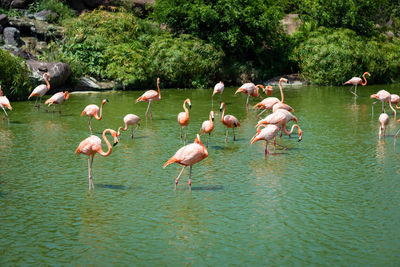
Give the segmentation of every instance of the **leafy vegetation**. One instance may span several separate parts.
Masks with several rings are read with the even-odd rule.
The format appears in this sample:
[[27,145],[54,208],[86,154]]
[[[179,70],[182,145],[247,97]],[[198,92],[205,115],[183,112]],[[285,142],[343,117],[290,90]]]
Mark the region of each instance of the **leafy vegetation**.
[[31,4],[30,5],[28,11],[31,13],[36,13],[43,10],[50,10],[57,13],[59,16],[58,18],[54,17],[46,18],[51,22],[58,22],[68,18],[72,17],[74,13],[72,9],[64,2],[66,1],[58,0],[43,0],[41,1],[36,1]]
[[14,56],[7,51],[0,50],[0,78],[2,89],[4,93],[10,100],[15,99],[25,99],[31,90],[31,84],[29,78],[29,71],[25,63],[21,59]]
[[348,29],[328,29],[322,27],[315,31],[309,33],[308,39],[301,43],[294,51],[294,60],[298,62],[302,75],[307,79],[317,84],[330,84],[339,85],[353,76],[358,76],[367,71],[371,73],[370,81],[377,82],[392,82],[399,81],[400,73],[400,40],[396,38],[390,42],[386,37],[382,36],[374,38],[367,38],[359,36],[353,31]]

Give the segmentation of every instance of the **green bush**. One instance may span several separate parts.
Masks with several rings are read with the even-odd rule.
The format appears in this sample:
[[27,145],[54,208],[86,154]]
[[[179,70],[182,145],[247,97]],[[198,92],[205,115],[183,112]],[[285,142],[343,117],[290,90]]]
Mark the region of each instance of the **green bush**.
[[321,28],[308,34],[308,39],[300,43],[298,47],[294,50],[293,59],[298,62],[301,73],[306,79],[316,84],[327,85],[339,85],[354,76],[359,76],[366,71],[371,72],[370,82],[391,82],[398,81],[400,76],[400,40],[395,38],[390,42],[386,37],[382,36],[374,38],[367,38],[359,36],[353,31],[348,29],[332,29]]
[[44,56],[53,60],[59,60],[70,63],[74,78],[87,75],[102,79],[112,79],[120,82],[126,88],[141,88],[152,85],[157,76],[163,79],[168,86],[183,86],[187,87],[202,86],[214,83],[213,79],[220,70],[223,56],[222,51],[196,38],[183,35],[174,37],[167,30],[162,30],[159,24],[146,20],[139,19],[132,14],[123,11],[109,12],[102,10],[97,10],[83,14],[78,18],[73,18],[64,22],[67,30],[64,42],[51,45],[51,52]]
[[0,78],[2,89],[5,95],[11,100],[18,99],[18,100],[25,99],[29,94],[31,92],[32,86],[31,82],[29,78],[29,71],[24,61],[14,56],[8,52],[0,49]]
[[66,1],[58,0],[41,0],[43,1],[38,1],[34,2],[29,6],[29,10],[31,13],[35,13],[40,11],[43,10],[50,10],[57,13],[59,16],[58,20],[54,17],[55,18],[46,18],[51,22],[57,22],[71,17],[74,15],[74,11],[64,2]]

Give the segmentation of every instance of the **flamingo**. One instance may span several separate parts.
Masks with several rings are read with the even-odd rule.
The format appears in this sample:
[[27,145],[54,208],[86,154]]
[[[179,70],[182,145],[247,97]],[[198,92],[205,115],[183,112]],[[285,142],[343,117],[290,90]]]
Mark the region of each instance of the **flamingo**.
[[[364,80],[364,83],[361,78],[357,77],[353,77],[349,80],[344,83],[344,85],[349,84],[350,84],[353,86],[349,89],[352,94],[354,94],[355,97],[358,97],[356,93],[357,87],[358,84],[362,84],[360,85],[365,86],[367,83],[367,79],[366,81],[365,75],[372,76],[367,72],[365,72],[362,76]],[[354,92],[350,90],[355,86],[355,90]]]
[[197,163],[201,161],[208,156],[208,152],[201,141],[199,136],[197,133],[194,143],[189,144],[182,147],[163,165],[163,169],[164,168],[173,163],[177,163],[184,166],[183,167],[177,178],[175,180],[175,190],[179,180],[179,179],[184,170],[188,166],[190,166],[190,171],[188,183],[190,191],[191,189],[191,180],[192,166]]
[[[119,137],[121,133],[120,132],[121,130],[126,131],[128,128],[128,126],[132,126],[132,131],[131,137],[133,140],[134,134],[138,127],[140,127],[139,120],[140,122],[141,118],[134,114],[127,114],[123,119],[125,125],[124,129],[123,127],[119,127],[117,136]],[[137,124],[136,128],[133,127],[136,123]]]
[[220,103],[222,100],[222,94],[224,90],[224,83],[221,81],[214,86],[214,90],[212,96],[212,109],[213,107],[213,98],[216,93],[220,93]]
[[260,84],[256,85],[253,83],[246,83],[242,85],[235,93],[236,94],[239,92],[241,92],[247,95],[246,106],[247,109],[250,95],[254,97],[259,97],[260,96],[258,90],[258,88],[260,88],[264,89],[264,86]]
[[12,109],[11,105],[7,97],[3,95],[3,92],[1,88],[1,84],[0,87],[0,106],[3,110],[8,120],[8,115],[5,108],[8,108],[9,110],[13,110]]
[[36,97],[35,106],[36,107],[40,108],[40,103],[42,96],[46,94],[50,89],[50,82],[49,84],[50,78],[50,74],[48,73],[44,73],[43,76],[43,78],[46,84],[42,84],[36,87],[29,96],[28,99],[29,99],[33,96],[37,96],[41,99],[39,99],[39,104],[37,104],[38,100]]
[[112,136],[114,140],[113,146],[117,145],[118,141],[117,136],[117,132],[111,129],[104,129],[102,136],[108,148],[107,152],[104,152],[102,148],[102,142],[100,138],[94,135],[92,135],[80,142],[78,147],[75,152],[78,155],[82,153],[88,156],[88,165],[89,187],[89,192],[93,188],[94,190],[94,186],[91,173],[92,169],[93,160],[96,153],[97,153],[103,156],[107,156],[111,154],[112,150],[112,146],[105,136],[108,131]]
[[[394,117],[396,120],[396,111],[393,107],[391,103],[391,94],[388,92],[384,90],[381,90],[376,93],[377,94],[372,94],[370,97],[370,98],[374,98],[382,102],[382,110],[383,114],[385,112],[384,103],[387,102],[395,115]],[[375,101],[372,106],[372,113],[373,111],[373,105],[378,101]]]
[[[257,130],[257,134],[253,136],[253,137],[250,142],[250,144],[252,144],[256,142],[261,140],[265,140],[266,141],[265,150],[265,155],[268,155],[269,153],[268,147],[270,140],[275,139],[275,138],[279,131],[279,127],[275,125],[271,124],[267,125],[262,125],[258,126]],[[264,127],[262,130],[259,128]]]
[[149,103],[145,113],[146,121],[147,119],[147,115],[150,108],[150,119],[152,119],[152,115],[151,102],[160,100],[161,98],[161,94],[159,86],[160,80],[160,78],[157,78],[157,86],[158,92],[154,90],[149,90],[147,91],[141,96],[136,100],[136,103],[142,101],[146,101]]
[[391,100],[390,100],[392,105],[396,105],[394,106],[398,109],[400,109],[400,107],[398,105],[400,101],[400,96],[396,94],[391,94]]
[[[45,104],[49,104],[47,105],[49,106],[53,104],[62,104],[63,101],[69,99],[69,92],[67,91],[63,92],[59,92],[53,95],[52,97],[45,101]],[[61,113],[61,105],[60,108],[59,113]],[[55,105],[54,108],[55,110]]]
[[379,140],[382,136],[382,132],[383,134],[384,137],[385,135],[386,128],[389,122],[389,118],[388,114],[384,113],[381,113],[378,120],[380,125],[379,132]]
[[299,143],[302,139],[302,131],[300,127],[298,126],[300,125],[298,125],[296,124],[292,125],[291,129],[288,133],[285,128],[283,128],[283,132],[290,137],[290,136],[293,132],[293,131],[296,126],[298,130],[298,134],[299,138],[298,141]]
[[273,124],[278,126],[285,127],[285,126],[288,122],[292,120],[296,122],[297,124],[297,119],[291,112],[284,109],[279,109],[274,112],[270,114],[265,118],[259,121],[256,126],[257,127],[263,124]]
[[[86,115],[89,117],[88,123],[91,135],[93,130],[91,126],[91,121],[93,117],[97,120],[101,120],[102,118],[102,113],[103,105],[107,102],[109,102],[108,99],[103,99],[101,105],[100,110],[99,108],[97,105],[93,104],[91,104],[85,107],[86,108],[82,111],[81,116]],[[98,116],[99,112],[100,111],[100,116]]]
[[273,87],[269,85],[267,85],[264,90],[264,91],[267,96],[271,96],[273,92]]
[[256,104],[253,108],[258,109],[264,109],[258,115],[257,113],[257,117],[261,119],[260,115],[263,113],[267,110],[272,110],[273,106],[281,101],[278,98],[274,97],[267,97],[260,102]]
[[190,104],[189,105],[190,110],[191,108],[191,104],[190,99],[186,99],[183,104],[183,110],[184,108],[185,112],[180,112],[177,117],[178,122],[180,126],[180,137],[182,140],[182,128],[186,126],[186,130],[184,139],[184,143],[186,143],[187,129],[189,122],[189,112],[187,108],[186,107],[186,103]]
[[224,110],[223,111],[221,117],[221,122],[225,125],[226,129],[226,135],[225,142],[227,142],[228,134],[228,128],[232,128],[234,137],[233,139],[235,142],[235,133],[234,131],[235,127],[240,127],[240,124],[237,118],[231,115],[228,115],[224,116],[225,112],[226,106],[224,102],[222,102],[220,107],[220,111]]
[[208,140],[210,135],[214,128],[214,112],[212,111],[210,111],[209,118],[210,119],[205,121],[202,123],[201,132],[201,136],[204,133],[208,133],[207,140],[206,148],[207,146],[208,148]]

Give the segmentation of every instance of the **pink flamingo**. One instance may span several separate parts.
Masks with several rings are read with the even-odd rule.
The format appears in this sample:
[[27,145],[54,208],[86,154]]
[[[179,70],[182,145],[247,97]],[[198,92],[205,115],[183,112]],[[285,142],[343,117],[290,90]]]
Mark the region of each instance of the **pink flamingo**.
[[260,96],[258,90],[258,88],[264,89],[264,86],[260,84],[256,85],[253,83],[246,83],[242,85],[235,93],[236,94],[239,92],[241,92],[247,95],[246,106],[247,109],[250,95],[254,97],[258,97]]
[[183,104],[183,109],[185,110],[184,112],[180,112],[177,117],[177,120],[180,126],[180,137],[182,140],[182,131],[183,127],[186,127],[186,130],[184,138],[184,143],[186,143],[187,129],[189,122],[189,111],[186,107],[186,103],[190,104],[189,105],[190,110],[191,108],[191,104],[190,99],[186,99]]
[[[63,101],[69,99],[69,92],[67,91],[63,92],[59,92],[53,95],[52,97],[45,101],[45,104],[48,104],[48,106],[53,105],[51,104],[62,104]],[[61,113],[61,105],[60,108],[59,113]],[[54,111],[55,109],[55,105],[54,106]]]
[[267,96],[271,96],[273,93],[273,87],[269,85],[267,85],[264,89],[264,91]]
[[152,115],[151,102],[160,100],[161,98],[161,94],[159,86],[160,80],[160,78],[157,78],[157,86],[158,92],[154,90],[149,90],[147,91],[141,96],[136,100],[136,103],[142,101],[146,101],[149,103],[145,113],[146,121],[147,119],[147,115],[150,108],[150,117],[152,120]]
[[[367,72],[365,72],[362,76],[364,80],[364,83],[361,78],[357,77],[353,77],[349,80],[344,83],[344,85],[349,84],[350,84],[353,86],[349,89],[352,94],[354,94],[355,97],[358,97],[356,92],[357,88],[357,85],[360,84],[363,86],[365,86],[367,83],[367,79],[366,81],[365,75],[372,76]],[[354,92],[350,90],[355,86],[355,90]]]
[[257,127],[263,124],[273,124],[278,126],[285,127],[285,126],[288,122],[292,120],[296,122],[297,124],[297,119],[291,112],[284,109],[279,109],[274,112],[270,114],[265,118],[259,121],[257,125],[255,126]]
[[399,109],[400,109],[400,107],[398,105],[400,101],[400,96],[396,94],[391,94],[391,103],[393,106],[394,104],[396,108]]
[[379,140],[382,136],[382,132],[384,137],[385,136],[386,128],[389,122],[389,118],[388,114],[384,113],[381,113],[378,120],[380,125],[379,132]]
[[[261,140],[265,140],[266,141],[265,150],[265,154],[268,155],[269,153],[268,147],[270,140],[275,139],[279,131],[279,127],[275,125],[271,124],[267,125],[262,125],[258,126],[257,130],[257,134],[253,136],[253,137],[250,142],[250,144],[252,144],[256,142]],[[261,127],[265,127],[262,129],[261,131]]]
[[40,108],[40,103],[42,96],[46,94],[50,89],[50,85],[49,80],[50,82],[50,77],[49,73],[44,73],[43,76],[43,78],[46,84],[42,84],[36,87],[29,96],[28,98],[29,100],[32,96],[36,96],[40,97],[39,102],[39,104],[37,104],[38,100],[36,97],[35,106],[36,107]]
[[[396,111],[393,107],[391,103],[391,94],[388,92],[384,90],[381,90],[376,93],[377,94],[372,94],[370,97],[370,98],[374,98],[382,102],[382,110],[383,114],[385,112],[384,103],[387,102],[395,115],[394,117],[396,120]],[[373,111],[373,106],[377,101],[372,104],[372,113]]]
[[272,110],[273,106],[281,101],[278,98],[274,97],[267,97],[260,102],[256,104],[253,108],[258,109],[264,109],[256,116],[261,119],[261,114],[265,112],[267,110]]
[[[120,132],[121,130],[126,131],[128,128],[128,126],[132,126],[132,131],[131,137],[133,140],[134,134],[134,133],[140,125],[139,120],[140,122],[141,118],[134,114],[127,114],[123,119],[125,125],[124,129],[123,127],[119,127],[117,136],[119,137],[121,133]],[[137,125],[136,128],[133,127],[135,124]]]
[[224,90],[224,83],[221,81],[214,86],[214,90],[212,96],[212,109],[213,107],[213,98],[215,94],[220,93],[220,103],[222,100],[221,101],[222,97],[222,94]]
[[117,132],[111,129],[104,129],[102,136],[108,148],[107,152],[104,152],[102,148],[102,142],[100,138],[94,135],[92,135],[80,142],[78,147],[75,152],[78,155],[82,153],[88,156],[88,165],[89,187],[89,192],[93,188],[94,190],[94,186],[91,173],[92,169],[93,160],[96,153],[97,153],[103,156],[107,156],[111,154],[112,150],[112,146],[105,136],[108,131],[112,136],[114,140],[114,147],[118,143]]
[[184,170],[188,166],[190,166],[190,171],[188,184],[191,191],[191,180],[192,166],[197,163],[201,161],[208,156],[208,152],[201,141],[198,133],[194,142],[194,143],[189,144],[182,147],[163,165],[163,168],[175,162],[184,166],[175,181],[175,190],[179,180],[179,179]]
[[225,125],[226,129],[226,135],[225,142],[227,142],[228,134],[228,128],[232,128],[233,130],[233,134],[234,138],[233,139],[235,142],[235,130],[234,132],[235,127],[240,127],[240,124],[237,118],[231,115],[223,115],[225,114],[226,106],[224,102],[222,102],[220,107],[220,111],[224,110],[223,111],[221,117],[221,122]]
[[302,131],[300,127],[298,126],[300,125],[295,124],[293,125],[292,125],[291,129],[288,133],[287,131],[284,127],[283,129],[283,132],[290,137],[291,133],[292,134],[295,127],[298,129],[298,135],[299,137],[298,141],[299,143],[302,139]]
[[3,110],[8,120],[8,115],[5,108],[8,108],[9,110],[13,110],[12,109],[11,105],[7,97],[3,95],[3,92],[1,88],[1,84],[0,87],[0,106]]
[[[100,109],[97,105],[93,104],[91,104],[85,107],[86,108],[82,111],[81,116],[86,115],[89,117],[88,123],[90,131],[91,135],[93,130],[91,126],[91,121],[93,117],[97,120],[101,120],[102,118],[102,112],[103,106],[106,102],[110,102],[106,99],[104,99],[103,98]],[[98,115],[99,113],[100,110],[100,116]]]
[[207,140],[206,148],[207,146],[208,148],[208,140],[210,135],[214,128],[214,112],[212,111],[210,111],[209,118],[210,119],[205,121],[202,123],[201,132],[201,136],[204,133],[208,133]]

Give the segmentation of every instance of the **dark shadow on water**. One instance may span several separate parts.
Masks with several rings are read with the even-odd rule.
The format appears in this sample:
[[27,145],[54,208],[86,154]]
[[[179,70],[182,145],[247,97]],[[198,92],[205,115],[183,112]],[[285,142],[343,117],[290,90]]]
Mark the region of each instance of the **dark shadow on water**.
[[242,138],[236,138],[236,140],[231,142],[240,142],[243,141],[248,140],[250,139]]
[[142,189],[142,187],[132,187],[121,185],[104,184],[95,184],[95,187],[98,188],[114,189],[123,190]]
[[210,145],[209,148],[216,149],[217,150],[221,150],[226,149],[226,147],[220,146],[215,146],[217,145],[213,146]]
[[217,191],[224,190],[224,187],[221,185],[211,185],[207,186],[192,186],[192,190],[195,191],[195,190],[198,191]]

